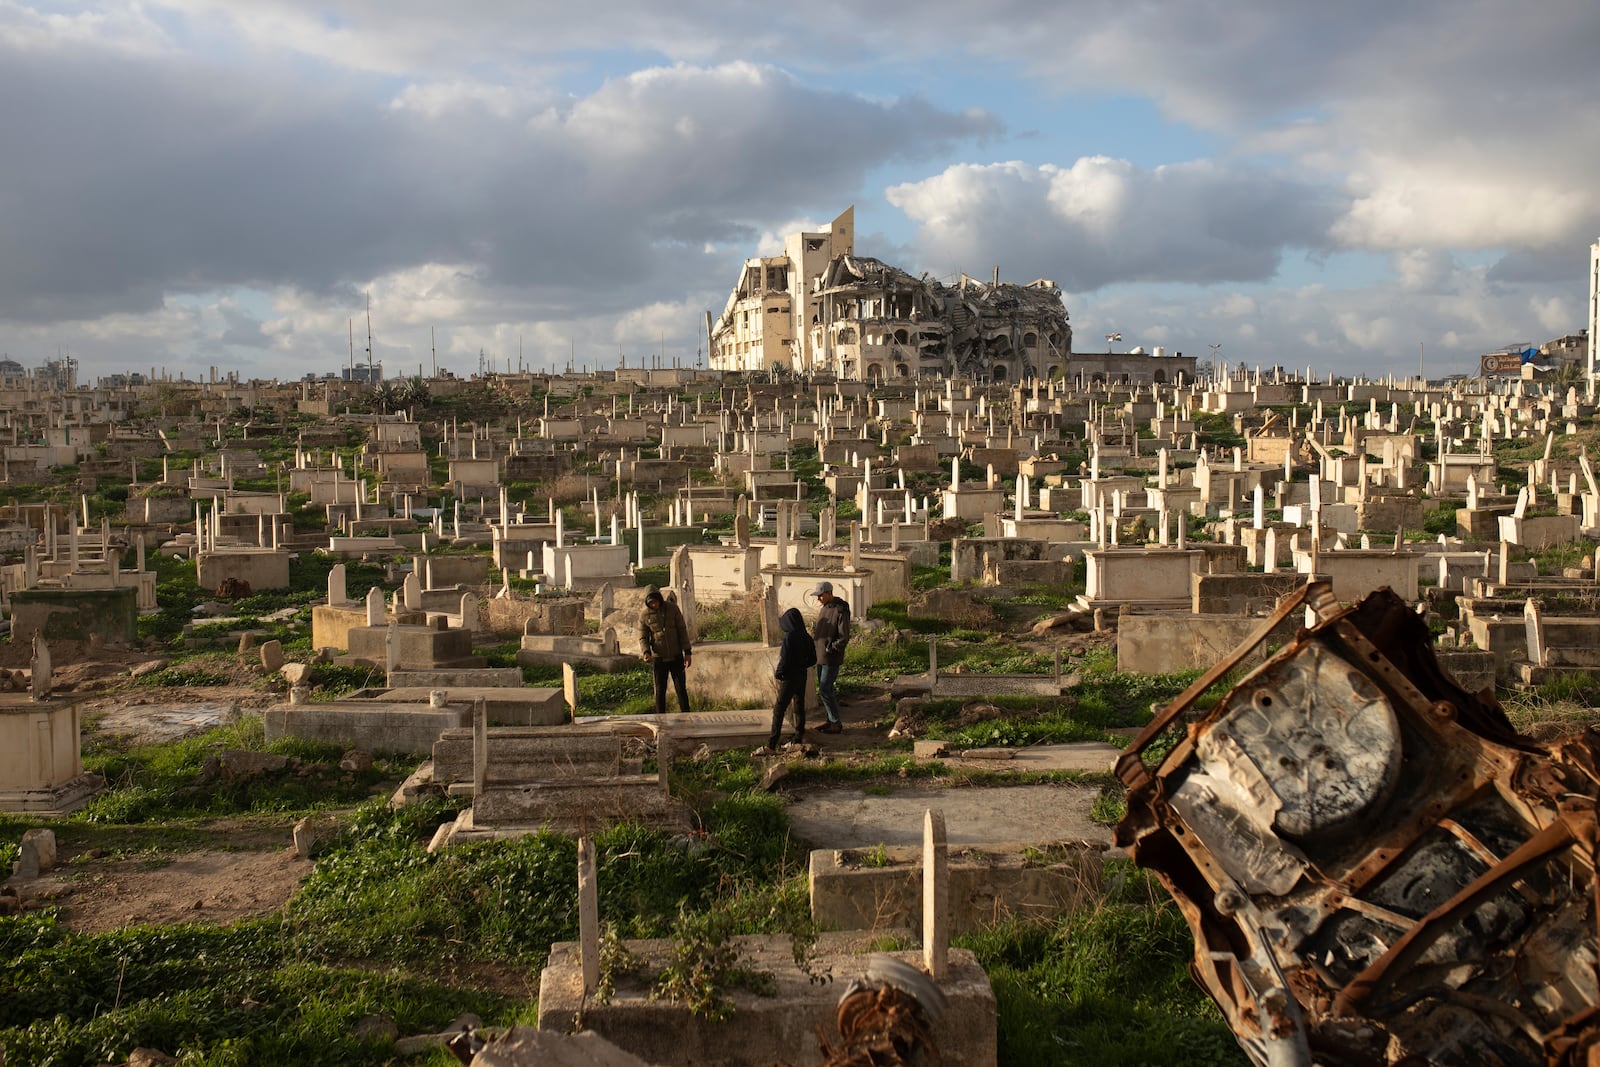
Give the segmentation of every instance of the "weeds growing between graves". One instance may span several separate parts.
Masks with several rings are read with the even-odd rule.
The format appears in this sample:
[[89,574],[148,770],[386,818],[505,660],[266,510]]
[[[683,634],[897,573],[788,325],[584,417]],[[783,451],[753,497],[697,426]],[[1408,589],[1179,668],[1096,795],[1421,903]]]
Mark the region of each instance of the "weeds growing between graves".
[[1216,1007],[1187,974],[1193,942],[1183,917],[1149,876],[1123,862],[1107,865],[1103,898],[1098,903],[1052,923],[1038,924],[1010,921],[984,931],[955,938],[955,944],[972,950],[989,975],[998,1001],[999,1062],[1007,1064],[1050,1064],[1065,1067],[1128,1067],[1168,1063],[1229,1067],[1248,1063]]
[[[84,769],[105,776],[110,787],[71,819],[108,824],[150,823],[169,819],[257,812],[296,812],[367,799],[378,782],[406,774],[418,761],[413,757],[381,758],[365,771],[340,770],[341,747],[292,738],[266,743],[260,717],[247,716],[234,723],[167,743],[135,745],[116,735],[96,737],[85,747]],[[221,751],[265,752],[291,760],[284,768],[232,779],[213,760]]]

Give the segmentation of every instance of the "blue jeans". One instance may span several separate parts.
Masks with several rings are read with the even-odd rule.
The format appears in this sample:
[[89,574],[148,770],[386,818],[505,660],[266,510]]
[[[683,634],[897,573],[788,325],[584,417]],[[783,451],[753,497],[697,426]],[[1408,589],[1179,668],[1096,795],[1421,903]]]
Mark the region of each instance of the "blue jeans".
[[840,715],[835,685],[841,666],[819,663],[816,668],[817,676],[817,698],[825,714],[826,721],[830,723],[840,723]]

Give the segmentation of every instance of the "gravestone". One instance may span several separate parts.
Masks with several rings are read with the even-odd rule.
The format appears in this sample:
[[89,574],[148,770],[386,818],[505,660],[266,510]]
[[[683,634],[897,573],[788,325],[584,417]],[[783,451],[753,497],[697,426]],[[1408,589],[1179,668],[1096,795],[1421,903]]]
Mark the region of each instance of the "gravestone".
[[342,563],[334,565],[330,570],[328,576],[328,604],[335,606],[342,605],[347,601],[346,578],[346,566]]
[[51,675],[51,661],[48,645],[41,634],[36,632],[34,636],[31,666],[31,698],[36,701],[44,701],[50,697],[52,684]]
[[263,669],[269,674],[277,672],[284,666],[285,660],[281,642],[277,640],[271,640],[264,643],[260,649],[260,659]]
[[366,625],[371,626],[382,626],[386,615],[382,590],[375,585],[368,590],[366,598]]

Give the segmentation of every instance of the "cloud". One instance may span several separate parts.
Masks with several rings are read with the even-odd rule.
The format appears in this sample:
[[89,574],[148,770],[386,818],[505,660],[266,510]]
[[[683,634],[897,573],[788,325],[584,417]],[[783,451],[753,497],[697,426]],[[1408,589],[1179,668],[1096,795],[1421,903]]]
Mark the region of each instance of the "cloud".
[[[608,80],[583,97],[569,98],[459,84],[390,88],[357,76],[302,82],[286,64],[269,59],[234,68],[183,56],[155,59],[113,48],[58,41],[51,47],[9,48],[0,37],[0,97],[31,103],[0,112],[0,137],[14,162],[0,178],[0,319],[55,321],[158,308],[170,293],[289,288],[330,293],[427,263],[469,263],[485,285],[588,290],[592,309],[635,307],[641,294],[679,280],[707,244],[738,248],[721,267],[726,285],[761,221],[813,199],[848,203],[869,169],[886,161],[920,158],[1001,128],[987,114],[944,111],[916,98],[884,100],[808,87],[774,67],[747,63],[651,68]],[[826,131],[826,137],[795,136],[804,129]]]
[[[1255,366],[1316,367],[1319,373],[1360,374],[1415,373],[1420,343],[1428,375],[1475,372],[1478,356],[1515,341],[1537,342],[1573,329],[1572,310],[1582,303],[1579,277],[1548,296],[1532,296],[1526,288],[1490,282],[1487,267],[1454,265],[1433,277],[1430,286],[1399,296],[1388,282],[1334,288],[1323,285],[1277,288],[1207,289],[1169,288],[1155,296],[1141,288],[1117,287],[1073,297],[1069,304],[1076,334],[1090,338],[1114,329],[1123,333],[1125,345],[1161,343],[1169,350],[1204,356],[1218,343],[1218,359]],[[1234,314],[1250,305],[1253,313]]]
[[1023,279],[1046,275],[1069,291],[1080,292],[1122,282],[1155,281],[1202,283],[1266,280],[1274,275],[1286,248],[1324,247],[1327,227],[1337,218],[1338,202],[1328,190],[1264,170],[1205,161],[1142,169],[1124,160],[1095,156],[1081,158],[1068,167],[1014,163],[952,166],[934,177],[889,188],[886,198],[918,224],[918,254],[938,274],[1000,262],[1007,277]]

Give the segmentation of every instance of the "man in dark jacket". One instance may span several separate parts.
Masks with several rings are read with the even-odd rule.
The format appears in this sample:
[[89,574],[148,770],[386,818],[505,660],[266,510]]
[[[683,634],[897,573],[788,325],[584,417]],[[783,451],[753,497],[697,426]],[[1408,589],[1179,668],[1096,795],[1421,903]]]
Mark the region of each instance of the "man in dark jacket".
[[781,617],[779,623],[783,636],[775,672],[779,687],[772,715],[771,728],[767,745],[755,752],[758,757],[778,752],[781,731],[787,707],[793,700],[795,729],[793,743],[804,743],[805,725],[805,688],[811,667],[817,662],[813,639],[807,634],[803,618],[798,609],[790,608]]
[[666,685],[669,675],[674,682],[680,710],[686,714],[690,710],[686,687],[686,668],[691,665],[692,654],[688,632],[681,612],[676,604],[666,602],[658,588],[653,585],[647,587],[644,610],[640,620],[640,641],[643,659],[653,665],[655,708],[656,714],[664,714],[666,707]]
[[813,592],[822,607],[812,633],[816,650],[817,692],[818,700],[825,713],[825,722],[818,728],[821,733],[836,734],[843,731],[835,684],[845,658],[845,651],[850,635],[850,609],[847,602],[834,595],[831,583],[824,581],[818,583]]

